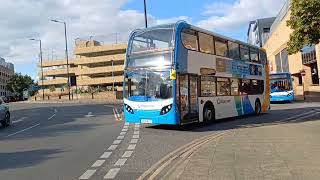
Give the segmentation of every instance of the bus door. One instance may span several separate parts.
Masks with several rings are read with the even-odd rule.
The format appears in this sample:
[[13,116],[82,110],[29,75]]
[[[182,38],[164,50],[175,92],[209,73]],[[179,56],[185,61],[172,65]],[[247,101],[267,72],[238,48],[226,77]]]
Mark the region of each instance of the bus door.
[[181,124],[183,124],[193,122],[198,120],[198,106],[197,102],[198,90],[198,76],[194,75],[179,75],[179,101],[180,108],[179,106],[181,118]]

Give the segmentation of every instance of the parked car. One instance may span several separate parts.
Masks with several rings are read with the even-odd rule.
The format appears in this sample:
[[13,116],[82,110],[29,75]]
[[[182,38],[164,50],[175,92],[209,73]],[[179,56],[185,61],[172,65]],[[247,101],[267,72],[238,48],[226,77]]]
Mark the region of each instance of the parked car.
[[2,98],[0,98],[0,122],[3,127],[6,127],[11,125],[10,113],[8,105],[5,104]]

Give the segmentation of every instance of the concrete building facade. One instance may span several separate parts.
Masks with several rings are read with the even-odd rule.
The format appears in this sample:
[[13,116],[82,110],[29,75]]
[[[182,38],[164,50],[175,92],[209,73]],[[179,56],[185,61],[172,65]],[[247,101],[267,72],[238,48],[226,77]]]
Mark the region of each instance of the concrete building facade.
[[[109,92],[113,95],[122,91],[123,74],[125,54],[127,46],[125,43],[119,44],[112,44],[104,45],[97,41],[89,39],[91,40],[77,40],[74,52],[74,58],[69,60],[69,71],[71,91],[73,96],[82,93],[87,92],[91,89],[95,89],[97,91]],[[59,96],[68,94],[69,90],[67,84],[68,80],[67,63],[66,59],[44,60],[42,64],[44,77],[43,85],[41,79],[38,84],[45,89],[44,92],[46,96]],[[41,78],[41,71],[37,74]],[[41,95],[43,91],[39,90],[39,95]],[[41,67],[40,62],[37,66]]]
[[5,59],[0,57],[0,96],[3,97],[9,96],[11,95],[9,91],[6,88],[6,86],[10,79],[14,74],[14,65],[12,63],[8,62],[5,61]]
[[270,30],[271,26],[276,18],[277,17],[269,17],[271,18],[266,18],[254,20],[255,21],[250,21],[247,33],[247,41],[248,43],[256,46],[261,47],[265,44],[268,39],[270,34]]
[[[307,99],[312,99],[316,98],[320,99],[320,90],[319,81],[320,77],[318,72],[320,68],[320,45],[305,46],[300,52],[292,55],[289,55],[286,49],[287,47],[287,42],[289,41],[289,37],[293,30],[288,27],[286,23],[290,18],[291,8],[289,0],[285,4],[276,18],[274,22],[271,27],[269,38],[266,42],[263,47],[266,50],[270,66],[271,72],[289,72],[292,74],[293,78],[294,91],[298,98],[303,94],[303,82],[304,84],[304,89]],[[306,72],[306,74],[303,78],[301,75],[302,70]]]

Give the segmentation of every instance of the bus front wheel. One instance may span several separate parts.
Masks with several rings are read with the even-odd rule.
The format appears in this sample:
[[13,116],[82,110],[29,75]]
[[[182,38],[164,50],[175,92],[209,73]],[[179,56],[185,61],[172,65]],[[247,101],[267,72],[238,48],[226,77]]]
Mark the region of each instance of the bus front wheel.
[[213,105],[209,104],[206,104],[203,111],[203,121],[206,122],[214,121],[215,119],[215,111]]

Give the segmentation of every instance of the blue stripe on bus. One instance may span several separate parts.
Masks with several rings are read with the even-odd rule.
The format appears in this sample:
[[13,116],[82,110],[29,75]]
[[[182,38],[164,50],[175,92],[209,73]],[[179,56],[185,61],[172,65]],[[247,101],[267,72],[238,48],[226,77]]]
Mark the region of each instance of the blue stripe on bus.
[[244,114],[250,114],[254,112],[254,110],[252,106],[248,96],[244,96],[243,98],[242,96],[242,101]]

